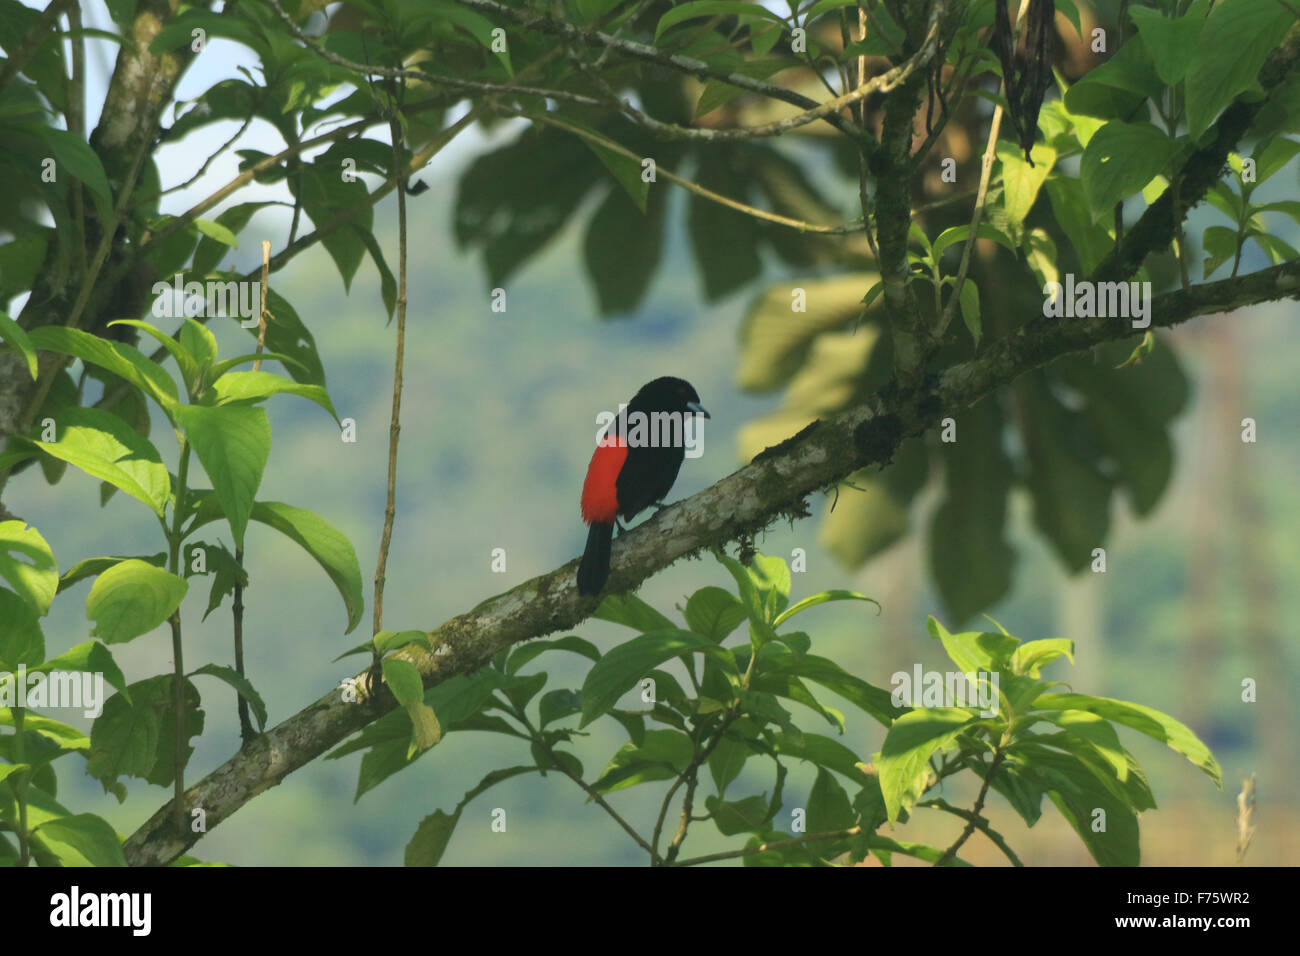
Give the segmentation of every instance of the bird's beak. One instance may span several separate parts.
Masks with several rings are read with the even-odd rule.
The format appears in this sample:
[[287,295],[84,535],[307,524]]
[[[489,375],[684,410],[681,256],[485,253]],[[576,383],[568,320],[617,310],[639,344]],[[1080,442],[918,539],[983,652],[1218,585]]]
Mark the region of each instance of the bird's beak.
[[701,404],[697,402],[688,402],[686,406],[688,410],[701,415],[708,420],[711,417],[707,410],[703,408]]

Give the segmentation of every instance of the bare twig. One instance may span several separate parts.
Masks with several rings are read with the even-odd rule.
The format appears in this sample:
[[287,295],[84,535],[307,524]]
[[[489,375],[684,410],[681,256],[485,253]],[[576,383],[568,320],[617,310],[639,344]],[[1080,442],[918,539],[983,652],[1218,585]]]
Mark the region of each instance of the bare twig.
[[937,867],[945,865],[953,859],[958,851],[978,826],[981,819],[980,815],[991,784],[999,769],[1004,758],[1004,752],[1001,745],[999,745],[989,766],[966,825],[957,839],[933,865]]
[[[374,581],[373,622],[373,633],[378,634],[382,628],[383,602],[386,566],[395,517],[395,503],[405,342],[407,298],[407,224],[405,175],[399,175],[396,182],[399,232],[399,280],[396,314],[397,323],[394,368],[394,376],[388,452],[386,502],[383,527]],[[394,168],[401,172],[403,167],[403,128],[399,119],[395,116],[389,125],[393,142]]]

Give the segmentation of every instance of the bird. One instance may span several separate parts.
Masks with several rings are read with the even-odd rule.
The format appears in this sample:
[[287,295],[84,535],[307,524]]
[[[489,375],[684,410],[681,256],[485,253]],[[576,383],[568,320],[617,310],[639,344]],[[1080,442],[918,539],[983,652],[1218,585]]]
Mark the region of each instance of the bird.
[[685,457],[688,416],[711,417],[701,404],[695,388],[683,379],[664,375],[644,385],[611,422],[601,438],[589,464],[581,495],[581,519],[590,526],[586,546],[576,575],[579,594],[590,597],[599,594],[608,580],[613,532],[620,517],[629,519],[653,504],[660,506],[674,483]]

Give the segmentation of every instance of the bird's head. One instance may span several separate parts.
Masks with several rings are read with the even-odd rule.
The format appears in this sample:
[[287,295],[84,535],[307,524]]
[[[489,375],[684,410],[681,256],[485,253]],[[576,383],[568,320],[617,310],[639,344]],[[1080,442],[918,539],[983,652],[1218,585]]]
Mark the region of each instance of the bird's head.
[[676,411],[697,413],[706,418],[711,417],[701,404],[699,396],[694,387],[684,379],[668,376],[655,379],[643,386],[629,404],[629,410]]

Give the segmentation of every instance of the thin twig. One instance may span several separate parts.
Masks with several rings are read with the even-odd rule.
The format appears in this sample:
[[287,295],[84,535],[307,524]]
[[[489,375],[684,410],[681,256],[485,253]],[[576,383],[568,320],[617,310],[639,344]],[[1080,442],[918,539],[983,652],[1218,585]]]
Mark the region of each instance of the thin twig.
[[[396,182],[398,213],[399,251],[399,279],[396,312],[397,322],[393,390],[389,437],[386,502],[383,527],[374,581],[373,633],[378,634],[382,628],[383,602],[386,566],[395,517],[395,504],[406,325],[407,289],[407,237],[406,176],[399,175]],[[395,168],[400,174],[404,172],[403,128],[399,118],[395,116],[390,122]]]
[[976,829],[991,783],[1000,768],[1005,753],[1000,744],[990,764],[965,827],[957,839],[934,864],[934,866],[943,866],[952,860],[961,847]]
[[989,838],[1008,858],[1015,867],[1023,867],[1023,863],[1011,848],[1002,835],[992,828],[986,819],[962,808],[950,804],[941,798],[933,798],[916,804],[918,807],[938,809],[959,817],[969,822],[974,822],[977,828]]

